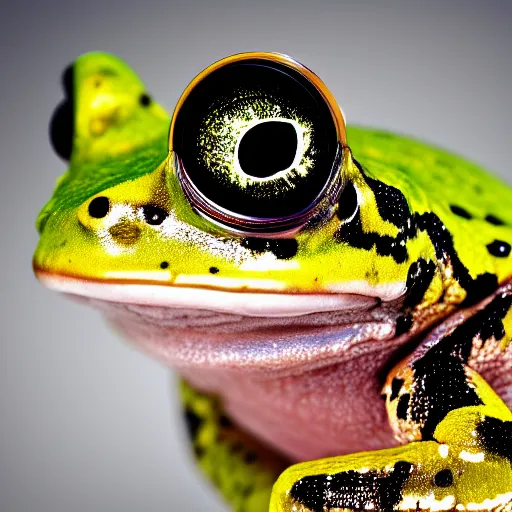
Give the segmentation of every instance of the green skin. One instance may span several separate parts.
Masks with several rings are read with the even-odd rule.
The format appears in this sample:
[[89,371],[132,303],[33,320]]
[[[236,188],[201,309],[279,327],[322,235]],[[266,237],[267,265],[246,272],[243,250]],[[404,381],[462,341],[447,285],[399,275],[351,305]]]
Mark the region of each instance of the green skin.
[[[59,179],[55,192],[36,220],[41,237],[34,258],[34,267],[41,280],[72,279],[85,283],[153,285],[233,292],[244,301],[244,292],[285,295],[349,293],[378,298],[395,304],[396,338],[401,344],[416,336],[411,355],[389,371],[383,390],[390,424],[398,441],[409,444],[396,448],[300,463],[281,472],[289,465],[282,456],[226,419],[221,400],[183,382],[182,393],[193,446],[200,466],[219,489],[234,510],[259,511],[270,510],[479,510],[512,510],[512,414],[509,409],[512,324],[507,283],[512,272],[512,258],[508,257],[512,235],[512,191],[505,184],[465,160],[411,139],[384,132],[353,127],[347,128],[347,145],[340,172],[358,190],[359,212],[363,235],[372,234],[372,242],[360,244],[360,238],[338,236],[349,222],[335,213],[322,224],[293,234],[299,250],[285,261],[246,248],[241,237],[197,214],[183,193],[168,148],[169,118],[161,106],[147,98],[143,84],[126,64],[109,54],[95,53],[82,56],[73,65],[71,142],[68,171]],[[404,228],[386,212],[381,186],[407,205],[408,213],[421,224],[414,236],[400,238]],[[190,236],[173,236],[148,222],[140,213],[145,204],[163,209],[176,233],[186,225]],[[405,259],[386,252],[375,237],[394,238],[406,249]],[[109,197],[109,214],[93,217],[88,206],[97,197]],[[436,367],[455,376],[442,389],[428,382],[440,382]],[[497,392],[476,372],[489,373],[503,382]],[[429,280],[414,270],[419,262],[429,268]],[[442,322],[446,329],[430,331],[431,326]],[[473,403],[451,398],[472,395]]]

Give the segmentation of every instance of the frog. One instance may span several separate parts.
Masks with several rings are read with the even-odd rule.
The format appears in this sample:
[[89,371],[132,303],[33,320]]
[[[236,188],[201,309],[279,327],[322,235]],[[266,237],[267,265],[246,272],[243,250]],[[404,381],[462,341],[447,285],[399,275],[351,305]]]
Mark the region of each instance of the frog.
[[197,465],[233,511],[512,511],[512,256],[512,189],[497,177],[463,158],[405,135],[350,125],[328,87],[311,70],[284,54],[261,52],[241,53],[219,60],[197,75],[182,93],[171,117],[152,97],[137,74],[117,56],[99,52],[80,55],[63,73],[64,98],[50,120],[50,139],[57,154],[69,165],[36,222],[40,236],[32,264],[39,282],[99,310],[132,345],[178,372],[184,419]]

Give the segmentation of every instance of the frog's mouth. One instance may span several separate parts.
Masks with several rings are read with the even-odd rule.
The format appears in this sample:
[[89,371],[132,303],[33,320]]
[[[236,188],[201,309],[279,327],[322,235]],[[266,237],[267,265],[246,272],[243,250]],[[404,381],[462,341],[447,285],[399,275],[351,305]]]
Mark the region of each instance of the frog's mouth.
[[52,273],[35,268],[36,275],[43,284],[52,289],[67,294],[104,312],[109,320],[130,340],[150,355],[170,366],[186,369],[197,368],[239,369],[285,373],[316,368],[374,350],[376,340],[381,346],[396,342],[396,322],[403,298],[383,302],[380,298],[352,293],[285,293],[233,291],[130,281],[92,280]]
[[382,301],[378,297],[353,293],[310,293],[269,292],[238,290],[224,290],[200,286],[170,285],[156,282],[135,280],[103,280],[85,279],[48,272],[35,267],[35,272],[41,283],[51,289],[68,294],[119,303],[124,303],[169,308],[206,310],[250,316],[263,317],[280,317],[297,316],[322,312],[348,310],[365,310],[376,306]]

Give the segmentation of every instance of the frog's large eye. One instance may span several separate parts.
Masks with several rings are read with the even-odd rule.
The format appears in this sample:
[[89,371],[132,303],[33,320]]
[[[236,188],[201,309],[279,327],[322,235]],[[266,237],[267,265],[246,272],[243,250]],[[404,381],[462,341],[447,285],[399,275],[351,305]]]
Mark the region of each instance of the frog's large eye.
[[342,114],[327,88],[311,71],[286,56],[269,53],[247,53],[226,58],[212,65],[195,78],[180,98],[171,123],[170,141],[182,187],[190,202],[197,211],[220,225],[242,232],[280,232],[294,230],[303,225],[327,203],[334,204],[341,189],[342,179],[340,171],[341,153],[345,144],[345,127]]

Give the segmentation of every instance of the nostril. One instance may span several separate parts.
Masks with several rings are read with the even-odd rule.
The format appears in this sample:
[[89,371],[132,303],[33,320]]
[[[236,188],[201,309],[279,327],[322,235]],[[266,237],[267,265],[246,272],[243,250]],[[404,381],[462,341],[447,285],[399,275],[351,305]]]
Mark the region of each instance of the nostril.
[[93,199],[90,203],[88,209],[89,215],[94,218],[101,218],[105,217],[108,213],[110,209],[110,203],[108,198],[104,196],[100,196]]

